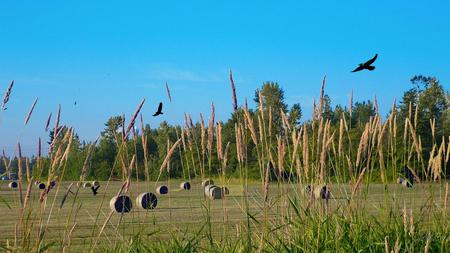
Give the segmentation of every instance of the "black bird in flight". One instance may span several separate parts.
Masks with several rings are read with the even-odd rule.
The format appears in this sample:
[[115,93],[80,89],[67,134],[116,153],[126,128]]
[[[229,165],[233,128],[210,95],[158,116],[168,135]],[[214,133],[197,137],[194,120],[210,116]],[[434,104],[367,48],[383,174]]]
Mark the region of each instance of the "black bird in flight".
[[101,185],[96,185],[98,186],[91,186],[91,190],[92,190],[94,197],[96,195],[98,190],[100,186]]
[[370,71],[374,70],[375,68],[375,66],[371,66],[371,64],[373,64],[377,58],[378,54],[376,54],[373,58],[364,63],[360,63],[358,67],[351,72],[355,72],[360,71],[366,69]]
[[163,104],[164,103],[160,102],[157,110],[153,115],[153,116],[157,116],[163,114],[162,110]]

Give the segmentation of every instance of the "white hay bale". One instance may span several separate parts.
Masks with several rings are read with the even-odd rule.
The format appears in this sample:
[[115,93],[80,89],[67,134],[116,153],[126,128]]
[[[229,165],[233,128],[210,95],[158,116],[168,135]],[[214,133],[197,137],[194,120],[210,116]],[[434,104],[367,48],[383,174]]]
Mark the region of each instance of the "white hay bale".
[[145,192],[147,193],[141,193],[141,194],[137,196],[136,201],[137,206],[138,206],[143,209],[152,209],[156,208],[158,201],[156,195],[150,192]]
[[16,189],[18,187],[18,183],[15,181],[13,181],[9,183],[8,186],[8,187],[12,189]]
[[131,211],[132,207],[132,202],[130,198],[128,196],[124,195],[114,196],[110,201],[110,206],[111,210],[116,212],[117,213],[127,213]]
[[217,199],[221,199],[223,197],[223,193],[222,188],[218,187],[214,185],[209,185],[205,187],[205,195],[209,197],[209,198],[213,200]]
[[331,194],[328,186],[324,184],[323,185],[319,185],[314,188],[314,197],[317,199],[321,199],[328,200],[330,198]]
[[191,184],[189,182],[185,181],[186,182],[182,182],[180,185],[180,189],[185,190],[190,190],[191,188]]
[[211,179],[207,179],[202,182],[202,186],[203,188],[209,185],[213,185],[214,183],[215,182]]
[[83,184],[83,188],[90,188],[92,186],[91,182],[84,182]]
[[40,182],[36,185],[38,189],[43,190],[46,188],[46,184],[42,182]]
[[98,181],[94,181],[91,183],[93,184],[91,185],[96,187],[100,185],[100,182]]
[[163,185],[162,185],[158,187],[157,188],[156,190],[157,194],[162,195],[168,194],[169,190],[167,186]]

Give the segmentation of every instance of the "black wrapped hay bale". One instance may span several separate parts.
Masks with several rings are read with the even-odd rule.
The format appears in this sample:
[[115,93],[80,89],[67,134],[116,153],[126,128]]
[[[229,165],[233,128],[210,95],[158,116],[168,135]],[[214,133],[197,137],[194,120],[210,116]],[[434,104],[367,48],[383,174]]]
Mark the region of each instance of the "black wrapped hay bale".
[[136,203],[140,208],[145,209],[153,209],[157,207],[158,200],[155,194],[149,192],[143,193],[142,193],[136,197]]
[[124,195],[114,196],[110,201],[110,208],[117,213],[127,213],[131,211],[132,207],[132,202],[130,198],[128,196]]
[[91,183],[93,187],[94,185],[96,187],[100,185],[100,182],[98,181],[94,181]]
[[8,187],[12,189],[16,189],[18,187],[18,183],[15,181],[13,181],[9,183],[8,186]]
[[189,190],[191,189],[191,185],[190,182],[189,182],[185,181],[187,182],[182,182],[180,185],[180,189],[185,190]]
[[205,187],[209,185],[214,185],[214,181],[211,179],[207,179],[202,182],[202,187]]
[[321,199],[328,200],[330,198],[331,194],[327,185],[318,185],[314,190],[314,197],[317,199]]
[[46,188],[46,184],[42,182],[38,182],[38,184],[36,185],[38,189],[43,190]]
[[159,186],[156,190],[157,194],[162,195],[168,194],[169,190],[167,186],[163,185]]
[[56,185],[56,181],[51,181],[49,185],[51,187],[49,188],[54,188]]

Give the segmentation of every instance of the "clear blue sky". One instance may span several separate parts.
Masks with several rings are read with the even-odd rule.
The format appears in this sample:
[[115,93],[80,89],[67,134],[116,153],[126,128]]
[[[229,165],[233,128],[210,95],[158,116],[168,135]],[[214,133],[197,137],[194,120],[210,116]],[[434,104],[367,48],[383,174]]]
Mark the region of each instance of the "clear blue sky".
[[[8,154],[16,154],[16,142],[21,141],[25,153],[36,153],[37,137],[48,138],[43,128],[49,112],[55,113],[58,104],[62,105],[62,124],[74,126],[81,139],[91,140],[97,137],[108,117],[125,113],[128,119],[142,98],[147,98],[143,110],[145,121],[155,128],[165,119],[171,124],[182,122],[183,112],[190,112],[196,120],[200,111],[209,116],[210,101],[215,100],[218,118],[223,120],[228,118],[233,108],[227,70],[232,66],[238,95],[238,103],[242,105],[244,97],[253,98],[254,90],[267,80],[277,81],[285,91],[288,104],[300,102],[306,118],[311,115],[313,97],[318,97],[322,76],[327,73],[328,79],[326,89],[334,104],[341,103],[347,105],[352,88],[356,100],[372,99],[376,94],[383,114],[387,112],[394,98],[400,98],[403,92],[410,87],[409,79],[414,73],[437,76],[448,91],[450,80],[450,3],[446,1],[305,1],[228,1],[4,1],[0,2],[0,93],[2,97],[11,79],[16,80],[7,111],[0,112],[0,149],[5,149]],[[376,53],[380,54],[374,72],[349,73],[357,64],[372,57]],[[164,116],[156,118],[150,116],[159,101],[167,102],[164,85],[166,79],[172,91],[173,103],[166,103]],[[23,125],[25,115],[36,96],[39,100],[29,124]]]

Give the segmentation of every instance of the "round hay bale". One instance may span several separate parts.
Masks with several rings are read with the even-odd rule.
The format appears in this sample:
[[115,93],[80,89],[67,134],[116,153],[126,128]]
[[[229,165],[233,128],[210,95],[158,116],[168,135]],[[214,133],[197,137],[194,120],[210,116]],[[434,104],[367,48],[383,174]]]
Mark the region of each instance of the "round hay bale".
[[399,178],[401,177],[397,178],[397,183],[399,184],[403,184],[403,180],[404,182],[403,178]]
[[222,188],[218,187],[214,185],[209,185],[205,187],[205,195],[209,197],[209,198],[213,200],[217,199],[221,199],[223,195],[223,193]]
[[15,181],[13,181],[9,183],[8,186],[9,188],[14,189],[18,187],[18,183]]
[[147,193],[142,193],[136,197],[136,203],[140,208],[145,209],[152,209],[156,208],[158,201],[156,195],[150,192],[145,192]]
[[34,181],[34,185],[37,186],[39,186],[37,185],[41,182],[37,181]]
[[214,183],[215,182],[211,179],[207,179],[202,182],[202,186],[203,188],[209,185],[213,185]]
[[209,197],[214,200],[217,199],[221,199],[223,197],[223,193],[221,188],[218,187],[214,187],[210,189],[209,193]]
[[83,188],[90,188],[92,186],[91,182],[84,182],[83,184]]
[[158,187],[157,188],[156,190],[157,194],[162,195],[168,194],[169,190],[167,186],[163,185],[162,185]]
[[189,190],[191,189],[191,185],[190,183],[186,181],[187,182],[182,182],[180,185],[180,189],[185,190]]
[[41,190],[44,190],[46,187],[45,183],[41,182],[40,181],[37,185],[37,188]]
[[100,185],[100,182],[98,181],[94,181],[91,183],[93,184],[91,185],[96,187]]
[[204,187],[204,194],[209,197],[210,193],[210,189],[217,187],[218,186],[212,185],[208,185]]
[[130,198],[128,196],[124,195],[114,196],[110,201],[110,206],[111,210],[116,212],[117,213],[127,213],[131,211],[132,207],[132,202]]
[[314,190],[314,197],[317,199],[323,199],[327,200],[329,199],[331,194],[330,195],[329,187],[326,185],[318,185]]

